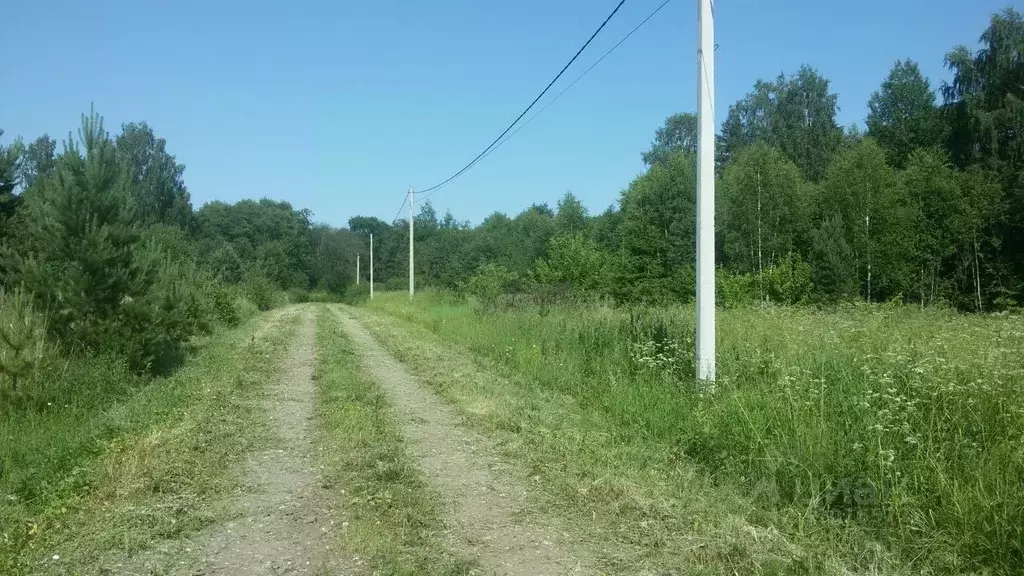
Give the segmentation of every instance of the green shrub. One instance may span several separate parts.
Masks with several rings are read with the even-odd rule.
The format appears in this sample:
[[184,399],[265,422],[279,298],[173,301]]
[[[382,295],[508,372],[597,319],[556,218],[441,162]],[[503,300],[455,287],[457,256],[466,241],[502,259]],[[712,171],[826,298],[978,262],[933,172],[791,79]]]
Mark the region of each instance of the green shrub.
[[481,267],[478,272],[467,281],[466,286],[467,292],[478,299],[487,309],[495,307],[503,295],[513,292],[515,287],[519,280],[518,275],[497,264],[488,264]]
[[246,297],[243,294],[235,297],[235,307],[238,311],[239,316],[242,320],[250,318],[258,314],[260,310],[258,306]]
[[558,236],[549,241],[548,258],[537,262],[535,274],[538,283],[545,286],[565,286],[568,291],[576,293],[589,293],[607,290],[608,284],[608,276],[607,257],[593,241],[580,233]]
[[807,301],[811,296],[813,290],[811,265],[803,261],[798,254],[789,253],[773,266],[764,272],[764,282],[767,295],[772,301],[789,304],[797,304]]
[[318,289],[310,292],[309,297],[309,302],[322,302],[327,303],[340,301],[338,295],[324,289]]
[[290,297],[288,292],[284,290],[275,290],[272,292],[271,305],[271,309],[277,308],[289,305],[291,302]]
[[47,340],[45,318],[34,310],[30,299],[20,289],[9,294],[0,289],[0,413],[6,410],[32,404],[44,403],[44,387],[48,380],[46,371],[59,363],[58,350]]
[[270,310],[276,306],[278,299],[277,290],[273,284],[267,277],[259,267],[253,266],[247,270],[242,286],[243,293],[248,300],[254,304],[261,311]]
[[235,291],[222,283],[218,282],[214,282],[211,294],[214,314],[217,320],[226,326],[231,327],[237,326],[242,321],[242,314]]
[[716,273],[716,303],[723,308],[731,308],[752,303],[758,301],[758,283],[756,275],[746,274],[734,274],[723,268],[717,268]]
[[225,243],[215,250],[209,255],[207,265],[212,270],[214,275],[221,281],[234,284],[241,283],[244,278],[243,266],[242,261],[233,247],[229,244]]
[[214,304],[214,293],[216,289],[216,281],[206,272],[201,270],[191,261],[176,261],[173,255],[165,255],[166,261],[161,270],[161,282],[168,283],[167,290],[172,283],[180,297],[187,323],[192,334],[199,333],[208,334],[212,333],[215,319]]
[[310,293],[308,290],[300,288],[292,288],[286,291],[289,303],[305,303],[310,301]]
[[406,291],[408,288],[408,278],[395,277],[397,278],[392,278],[382,283],[378,283],[375,285],[375,289],[385,292],[395,292]]
[[178,277],[179,267],[167,262],[156,273],[158,277],[149,290],[137,298],[127,299],[122,305],[115,322],[109,325],[103,339],[111,344],[107,347],[124,355],[133,370],[164,373],[178,365],[184,356],[183,346],[199,329],[198,323],[207,321],[203,311],[206,306],[194,292],[196,287],[190,284],[189,279]]
[[359,304],[369,299],[369,285],[365,283],[359,284],[350,284],[346,289],[342,297],[342,301],[348,304],[353,305]]

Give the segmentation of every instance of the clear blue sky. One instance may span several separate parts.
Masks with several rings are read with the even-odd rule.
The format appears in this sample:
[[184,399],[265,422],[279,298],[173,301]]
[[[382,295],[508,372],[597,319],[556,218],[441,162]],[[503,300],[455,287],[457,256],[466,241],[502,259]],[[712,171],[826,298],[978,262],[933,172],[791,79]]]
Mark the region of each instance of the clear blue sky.
[[[6,143],[15,135],[65,137],[93,101],[112,133],[124,122],[146,120],[186,167],[185,177],[196,207],[207,201],[267,196],[313,210],[316,219],[340,226],[357,213],[391,219],[409,184],[425,189],[471,160],[534,97],[615,5],[616,0],[400,0],[257,2],[194,0],[8,0],[0,26],[5,52],[0,64],[0,123]],[[553,203],[570,189],[595,213],[606,207],[643,167],[639,156],[667,114],[695,109],[696,2],[675,0],[572,90],[501,149],[433,198],[435,209],[477,222],[495,209],[514,214],[534,201]],[[898,57],[916,59],[935,85],[946,77],[942,56],[957,43],[974,47],[991,14],[1007,4],[1006,0],[717,0],[716,17],[719,116],[748,91],[757,77],[770,78],[808,63],[820,69],[839,95],[841,124],[863,123],[867,100]],[[661,0],[630,0],[563,80],[568,82],[658,5]]]

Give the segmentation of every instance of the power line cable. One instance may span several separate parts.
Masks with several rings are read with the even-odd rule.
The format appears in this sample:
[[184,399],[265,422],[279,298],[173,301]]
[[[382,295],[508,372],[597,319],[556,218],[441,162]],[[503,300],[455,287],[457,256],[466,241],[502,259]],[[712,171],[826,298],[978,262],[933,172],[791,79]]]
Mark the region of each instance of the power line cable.
[[[590,72],[625,42],[635,33],[663,9],[672,0],[665,0],[661,4],[614,45],[581,74],[577,77],[554,97],[525,121],[488,151],[480,158],[481,161],[486,158],[514,136],[527,125],[547,109],[556,101],[578,83]],[[423,196],[422,200],[426,200],[434,192],[429,192]]]
[[408,194],[406,194],[403,199],[402,203],[399,208],[389,224],[393,224],[397,219],[405,205],[408,200]]
[[576,60],[620,9],[626,0],[620,0],[618,4],[597,29],[554,78],[548,84],[541,92],[519,115],[505,130],[468,164],[448,178],[437,184],[421,191],[421,193],[429,193],[447,184],[467,171],[501,140],[533,107],[548,91],[553,85]]

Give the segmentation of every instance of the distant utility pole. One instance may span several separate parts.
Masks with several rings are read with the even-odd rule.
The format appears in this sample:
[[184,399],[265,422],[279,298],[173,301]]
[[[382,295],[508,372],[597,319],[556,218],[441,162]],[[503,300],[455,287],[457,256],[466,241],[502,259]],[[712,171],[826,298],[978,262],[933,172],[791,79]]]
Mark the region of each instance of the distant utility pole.
[[370,298],[372,301],[374,294],[374,288],[373,265],[373,235],[371,232],[370,237],[370,253],[370,259],[369,263],[370,267],[369,274],[370,294]]
[[358,252],[357,255],[356,277],[356,284],[359,285],[360,283],[360,258],[361,256]]
[[414,189],[411,185],[408,192],[409,216],[409,295],[411,299],[414,294]]
[[698,0],[698,90],[699,116],[698,179],[696,206],[697,231],[696,244],[697,253],[696,270],[696,375],[698,379],[710,382],[715,380],[716,359],[715,292],[715,247],[714,218],[715,212],[714,171],[714,26],[713,0]]

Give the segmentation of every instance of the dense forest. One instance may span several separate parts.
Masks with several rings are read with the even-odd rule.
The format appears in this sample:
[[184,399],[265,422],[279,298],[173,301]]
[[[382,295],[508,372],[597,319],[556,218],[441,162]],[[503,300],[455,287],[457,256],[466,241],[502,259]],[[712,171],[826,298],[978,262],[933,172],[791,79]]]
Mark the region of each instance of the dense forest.
[[[993,16],[976,52],[959,45],[944,56],[952,79],[934,87],[913,61],[899,59],[870,100],[866,131],[837,125],[838,96],[812,66],[755,83],[751,92],[730,107],[717,140],[717,236],[719,303],[780,302],[892,301],[983,312],[1018,307],[1024,295],[1024,147],[1017,136],[1024,127],[1024,18],[1011,8]],[[147,123],[128,123],[113,137],[93,112],[57,152],[57,142],[46,134],[28,143],[18,137],[0,146],[0,270],[5,306],[17,318],[42,317],[41,321],[6,322],[3,370],[15,379],[27,367],[31,337],[41,330],[66,349],[115,350],[137,369],[155,371],[173,363],[185,342],[218,322],[235,323],[246,306],[268,309],[290,292],[292,301],[309,298],[309,291],[353,297],[355,254],[367,251],[369,234],[375,237],[377,280],[386,288],[404,288],[408,265],[408,224],[364,216],[351,218],[347,229],[314,223],[310,212],[267,199],[192,206],[181,165]],[[424,204],[416,217],[416,283],[493,299],[510,292],[552,297],[591,295],[629,304],[689,301],[693,290],[696,115],[681,113],[668,117],[641,158],[647,167],[606,211],[593,215],[569,192],[553,207],[536,203],[514,217],[495,212],[476,227]]]

